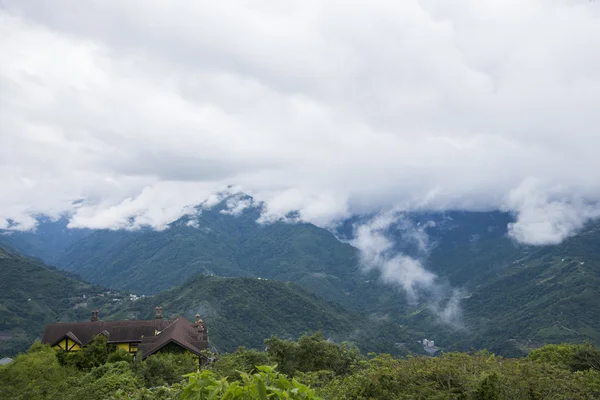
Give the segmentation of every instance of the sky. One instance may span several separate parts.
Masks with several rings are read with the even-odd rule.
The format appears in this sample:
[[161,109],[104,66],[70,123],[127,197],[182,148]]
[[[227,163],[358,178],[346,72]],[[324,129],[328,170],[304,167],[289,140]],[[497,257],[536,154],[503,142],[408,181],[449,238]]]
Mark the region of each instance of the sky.
[[[600,215],[600,129],[600,3],[583,0],[464,0],[282,1],[268,0],[213,2],[183,1],[73,1],[0,0],[0,228],[33,229],[36,215],[71,215],[71,227],[132,228],[147,225],[160,229],[220,191],[245,192],[264,204],[264,221],[276,220],[295,210],[303,220],[327,227],[354,214],[412,210],[503,210],[513,212],[517,219],[508,233],[520,242],[537,245],[558,243]],[[250,205],[233,203],[232,214]]]

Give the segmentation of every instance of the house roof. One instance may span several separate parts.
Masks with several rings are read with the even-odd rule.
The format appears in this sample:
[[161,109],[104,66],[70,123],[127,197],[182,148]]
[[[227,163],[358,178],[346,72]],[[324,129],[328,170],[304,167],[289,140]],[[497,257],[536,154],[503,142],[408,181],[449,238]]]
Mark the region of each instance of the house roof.
[[181,316],[174,319],[165,319],[122,321],[94,321],[50,324],[46,326],[42,339],[42,343],[55,345],[66,337],[83,346],[91,342],[94,337],[100,334],[107,335],[107,343],[140,343],[138,348],[142,353],[142,357],[145,358],[159,350],[169,343],[173,342],[193,353],[199,355],[202,350],[208,347],[208,337],[204,331],[198,331],[197,326]]
[[96,336],[103,333],[104,331],[108,332],[107,338],[109,343],[141,341],[142,336],[154,336],[156,331],[161,330],[170,324],[174,320],[153,319],[155,320],[115,321],[94,321],[48,324],[45,329],[42,339],[42,343],[54,345],[61,341],[68,333],[75,336],[79,340],[72,339],[80,344],[85,346]]
[[82,345],[82,343],[78,337],[71,331],[70,331],[66,333],[65,336],[71,339],[76,343],[80,345]]
[[144,358],[158,351],[169,343],[175,343],[189,351],[200,356],[200,352],[208,347],[208,342],[203,333],[198,332],[197,327],[182,317],[177,317],[170,325],[153,337],[144,338],[139,348],[142,353],[142,357]]

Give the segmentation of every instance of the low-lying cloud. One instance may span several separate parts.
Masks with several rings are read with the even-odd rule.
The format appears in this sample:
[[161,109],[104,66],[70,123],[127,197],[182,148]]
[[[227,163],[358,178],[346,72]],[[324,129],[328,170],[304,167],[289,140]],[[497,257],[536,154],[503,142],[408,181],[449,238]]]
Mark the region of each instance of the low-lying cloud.
[[[406,295],[409,302],[414,305],[425,304],[432,313],[438,317],[441,322],[457,328],[462,328],[462,312],[460,306],[461,292],[441,283],[436,275],[425,268],[423,262],[430,252],[429,240],[425,230],[429,223],[418,226],[405,217],[403,213],[393,211],[377,215],[367,222],[358,224],[355,228],[354,237],[350,243],[360,250],[362,264],[366,270],[374,270],[378,271],[383,282],[401,289]],[[393,228],[403,241],[407,240],[416,243],[419,257],[412,257],[398,251],[396,247],[396,240],[391,232]]]
[[[296,210],[298,218],[328,227],[351,215],[390,210],[510,210],[518,216],[509,233],[518,241],[534,244],[557,243],[600,215],[599,147],[600,53],[600,3],[581,0],[535,1],[509,0],[398,1],[378,0],[370,2],[338,1],[265,2],[113,1],[92,2],[4,0],[0,6],[0,174],[0,228],[29,229],[35,226],[35,215],[71,215],[71,226],[119,229],[149,225],[160,229],[233,184],[262,203],[262,223],[284,218]],[[419,283],[431,278],[409,259],[391,257],[389,267]],[[247,205],[242,201],[225,212],[238,213]]]

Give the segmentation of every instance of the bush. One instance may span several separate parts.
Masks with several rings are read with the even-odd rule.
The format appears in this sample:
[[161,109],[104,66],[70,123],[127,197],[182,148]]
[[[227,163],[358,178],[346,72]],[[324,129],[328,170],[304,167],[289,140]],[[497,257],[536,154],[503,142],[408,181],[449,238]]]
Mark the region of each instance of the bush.
[[230,381],[242,379],[240,373],[257,373],[256,366],[269,364],[270,360],[267,353],[254,350],[248,350],[243,347],[239,347],[234,353],[221,355],[210,367],[213,372],[220,376],[227,377]]
[[193,355],[182,353],[158,353],[150,356],[143,361],[139,361],[132,364],[134,373],[143,383],[148,388],[174,384],[183,381],[185,375],[198,369],[198,358]]

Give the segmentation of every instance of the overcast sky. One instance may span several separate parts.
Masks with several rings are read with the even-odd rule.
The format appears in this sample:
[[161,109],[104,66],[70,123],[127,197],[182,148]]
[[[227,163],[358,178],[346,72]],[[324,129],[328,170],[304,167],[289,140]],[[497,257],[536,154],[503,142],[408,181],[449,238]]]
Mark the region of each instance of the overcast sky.
[[510,232],[516,239],[533,244],[555,243],[576,231],[586,220],[600,216],[600,3],[583,0],[512,0],[230,1],[68,1],[0,0],[0,227],[8,227],[8,218],[28,229],[34,224],[31,214],[72,212],[72,226],[124,227],[128,224],[162,227],[217,191],[233,184],[266,204],[266,218],[276,218],[298,209],[303,219],[325,227],[350,214],[398,209],[499,209],[515,211],[519,219]]

